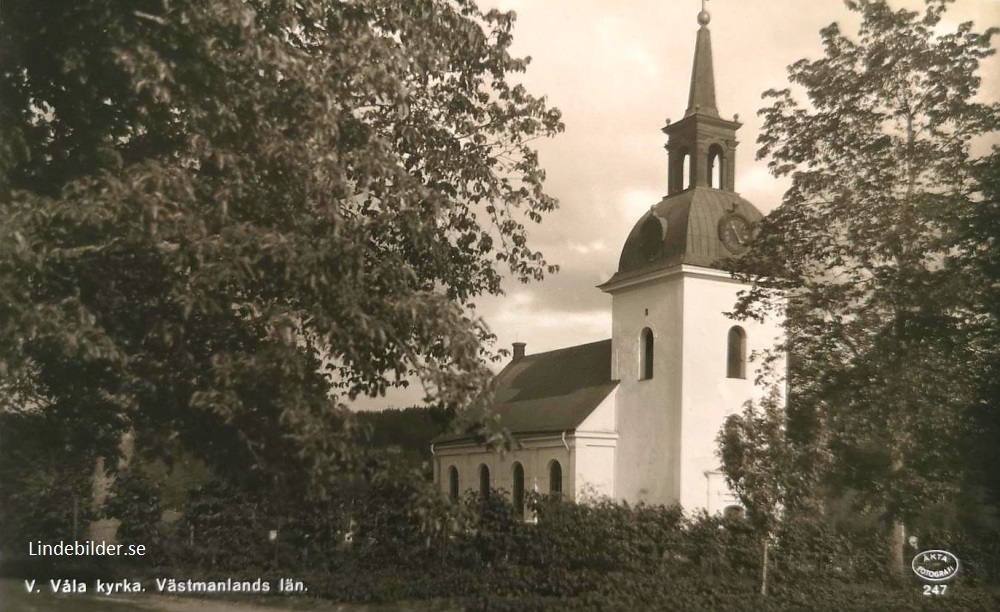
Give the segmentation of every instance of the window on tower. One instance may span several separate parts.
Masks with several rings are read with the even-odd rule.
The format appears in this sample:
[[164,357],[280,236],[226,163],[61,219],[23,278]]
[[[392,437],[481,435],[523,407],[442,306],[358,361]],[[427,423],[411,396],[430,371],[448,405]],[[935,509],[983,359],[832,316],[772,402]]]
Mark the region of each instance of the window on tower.
[[684,190],[689,188],[693,181],[691,180],[693,171],[692,164],[692,156],[686,151],[684,151],[682,159],[682,164],[681,189]]
[[654,336],[651,328],[644,328],[640,335],[640,369],[639,376],[640,380],[647,380],[653,378],[654,356]]
[[484,464],[482,464],[479,469],[480,483],[480,494],[484,499],[488,496],[490,489],[490,475],[489,468]]
[[746,378],[746,334],[742,327],[738,326],[732,326],[728,332],[727,349],[727,377],[743,379]]
[[707,157],[707,163],[709,186],[718,189],[722,189],[724,180],[724,157],[722,148],[719,144],[714,144],[709,147]]

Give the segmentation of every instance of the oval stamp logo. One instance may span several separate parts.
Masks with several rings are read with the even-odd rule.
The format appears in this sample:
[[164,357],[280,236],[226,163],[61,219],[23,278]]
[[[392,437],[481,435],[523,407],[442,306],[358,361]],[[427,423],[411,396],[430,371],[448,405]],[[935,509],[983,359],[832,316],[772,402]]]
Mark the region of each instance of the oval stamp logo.
[[950,581],[958,573],[960,566],[959,559],[952,553],[942,550],[929,550],[918,553],[911,562],[912,571],[922,580],[933,583],[942,583]]

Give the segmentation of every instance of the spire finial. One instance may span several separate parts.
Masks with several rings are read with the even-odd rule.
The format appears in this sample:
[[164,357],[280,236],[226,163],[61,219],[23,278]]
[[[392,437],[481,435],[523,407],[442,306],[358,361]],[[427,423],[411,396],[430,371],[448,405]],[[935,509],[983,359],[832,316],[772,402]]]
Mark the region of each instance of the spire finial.
[[[710,30],[706,27],[710,20],[710,14],[704,9],[698,14],[698,22],[701,26],[697,32],[697,36],[688,107],[684,116],[696,114],[718,117],[718,111],[716,107],[714,78],[712,64],[712,53],[710,37]],[[702,7],[706,5],[706,0],[702,0]]]
[[703,27],[708,25],[710,21],[711,17],[710,13],[707,11],[706,4],[707,0],[702,0],[702,8],[697,17],[697,22]]

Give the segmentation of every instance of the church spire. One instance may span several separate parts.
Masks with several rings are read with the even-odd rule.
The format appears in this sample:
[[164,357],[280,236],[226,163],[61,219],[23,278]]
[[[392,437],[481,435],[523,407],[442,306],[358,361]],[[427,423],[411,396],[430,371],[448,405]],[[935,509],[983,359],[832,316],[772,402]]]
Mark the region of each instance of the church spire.
[[705,0],[702,0],[702,10],[696,18],[700,26],[697,37],[692,73],[688,106],[685,112],[685,117],[696,113],[715,117],[719,116],[716,106],[715,90],[710,32],[708,27],[711,17],[709,13],[705,8]]
[[688,106],[682,119],[672,123],[668,119],[663,131],[668,136],[668,196],[678,194],[692,187],[701,187],[734,192],[736,131],[740,126],[738,119],[728,120],[720,117],[716,104],[711,42],[708,26],[711,16],[704,7],[706,0],[702,0],[702,9],[697,18],[700,27],[697,35]]

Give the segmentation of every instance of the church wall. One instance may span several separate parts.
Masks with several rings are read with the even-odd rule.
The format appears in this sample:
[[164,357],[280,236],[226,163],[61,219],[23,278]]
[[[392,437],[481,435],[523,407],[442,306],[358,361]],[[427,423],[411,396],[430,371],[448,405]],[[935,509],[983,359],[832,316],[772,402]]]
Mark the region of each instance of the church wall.
[[711,512],[719,511],[734,500],[719,475],[720,462],[716,454],[716,438],[726,416],[740,411],[745,401],[762,396],[764,390],[755,386],[756,364],[748,361],[745,378],[727,378],[727,341],[730,328],[739,324],[746,333],[746,355],[773,347],[780,333],[780,327],[774,322],[735,321],[722,314],[735,306],[738,291],[747,287],[732,280],[727,273],[688,267],[685,275],[683,349],[684,362],[681,437],[681,469],[682,479],[680,499],[685,509],[706,508]]
[[615,473],[617,436],[612,435],[604,435],[594,434],[588,435],[580,434],[574,439],[575,457],[575,482],[576,500],[581,501],[597,497],[615,497]]
[[577,428],[577,433],[586,432],[615,432],[617,421],[617,389],[615,389],[583,420]]
[[707,505],[706,509],[709,514],[717,514],[722,513],[728,506],[742,506],[737,497],[728,486],[725,480],[724,472],[719,471],[709,472],[706,478],[707,490]]
[[[633,503],[641,502],[671,504],[679,499],[678,463],[679,427],[678,416],[681,394],[681,364],[682,332],[680,322],[683,303],[683,288],[678,275],[619,289],[614,292],[612,320],[612,377],[621,381],[617,391],[619,440],[617,447],[615,495]],[[641,334],[648,326],[654,333],[654,353],[653,378],[640,381]]]
[[579,426],[569,443],[574,450],[574,489],[576,500],[602,496],[613,497],[615,493],[615,479],[616,451],[618,436],[616,432],[617,416],[617,389],[615,389],[601,403]]
[[536,489],[543,494],[549,492],[549,463],[554,460],[560,461],[563,477],[563,492],[573,498],[576,484],[576,463],[573,451],[575,442],[570,433],[564,443],[561,435],[528,438],[520,440],[523,447],[503,454],[470,444],[443,447],[435,449],[436,483],[439,490],[446,496],[449,492],[449,469],[453,465],[458,469],[460,494],[464,496],[466,491],[479,491],[479,468],[483,463],[490,469],[491,488],[503,490],[508,497],[513,493],[513,462],[520,462],[524,470],[526,492]]

